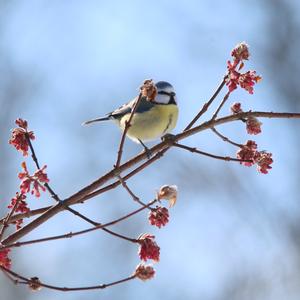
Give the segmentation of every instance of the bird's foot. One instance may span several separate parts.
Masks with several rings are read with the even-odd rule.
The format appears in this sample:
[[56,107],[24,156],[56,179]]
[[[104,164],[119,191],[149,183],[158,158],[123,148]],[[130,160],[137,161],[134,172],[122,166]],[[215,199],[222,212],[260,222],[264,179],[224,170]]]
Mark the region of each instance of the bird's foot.
[[164,141],[168,142],[169,144],[173,144],[175,141],[175,137],[177,136],[169,133],[161,137],[161,140]]
[[148,147],[145,147],[144,149],[148,159],[150,159],[153,153],[152,152]]
[[150,159],[152,155],[152,151],[140,140],[139,141],[140,143],[143,147],[148,159]]

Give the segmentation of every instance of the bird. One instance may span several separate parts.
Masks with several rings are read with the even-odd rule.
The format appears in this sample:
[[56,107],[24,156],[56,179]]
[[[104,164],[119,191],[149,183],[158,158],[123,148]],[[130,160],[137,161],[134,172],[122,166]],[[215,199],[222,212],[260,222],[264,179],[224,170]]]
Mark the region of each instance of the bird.
[[[144,143],[146,142],[155,140],[168,134],[175,128],[178,117],[178,110],[176,94],[174,88],[169,82],[163,81],[159,81],[154,84],[152,80],[146,80],[141,88],[141,98],[131,119],[130,126],[126,132],[126,136],[135,142],[140,143],[146,151],[148,158],[152,155],[151,154],[148,148]],[[98,122],[106,121],[110,120],[114,121],[123,132],[130,117],[131,113],[135,104],[139,97],[138,95],[135,98],[113,111],[102,117],[86,121],[81,125],[86,125]],[[146,85],[146,94],[143,93],[143,89]]]

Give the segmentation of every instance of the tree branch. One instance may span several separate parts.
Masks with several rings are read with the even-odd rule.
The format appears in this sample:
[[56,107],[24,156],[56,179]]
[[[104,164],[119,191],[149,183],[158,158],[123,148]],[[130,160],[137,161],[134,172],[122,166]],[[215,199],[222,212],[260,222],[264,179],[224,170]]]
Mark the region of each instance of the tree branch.
[[125,139],[127,133],[131,125],[131,122],[133,118],[135,112],[142,98],[142,92],[140,92],[140,93],[132,108],[129,118],[126,122],[125,120],[125,126],[120,142],[117,159],[115,166],[115,168],[119,168],[121,161],[123,150]]
[[[147,158],[147,154],[144,152],[115,168],[93,182],[68,198],[52,207],[40,216],[31,222],[2,241],[3,245],[14,242],[30,232],[64,209],[68,206],[79,202],[98,188],[104,185],[108,181],[115,177],[116,172],[120,173],[132,167]],[[251,116],[269,118],[300,118],[300,113],[278,113],[268,112],[250,111],[231,115],[202,123],[200,125],[182,132],[174,136],[173,142],[166,140],[154,146],[150,150],[153,154],[165,151],[172,146],[173,143],[213,127],[217,126]],[[147,166],[146,165],[138,171],[138,172]],[[159,159],[157,156],[155,160]],[[152,159],[151,163],[155,161]]]
[[[55,286],[44,283],[39,280],[38,279],[38,284],[37,281],[33,279],[35,278],[27,278],[21,275],[2,266],[0,266],[1,270],[4,272],[9,274],[15,278],[16,278],[15,283],[18,284],[25,284],[29,286],[29,287],[33,286],[37,286],[47,288],[53,290],[63,291],[66,292],[74,291],[93,290],[102,289],[115,285],[126,282],[135,278],[137,276],[133,275],[132,275],[126,278],[106,284],[96,285],[92,286],[78,287],[63,287]],[[21,280],[23,281],[18,281]]]
[[176,143],[173,145],[176,147],[190,151],[190,152],[199,154],[213,158],[225,161],[245,162],[252,162],[252,160],[243,160],[235,158],[234,158],[227,156],[220,156],[216,155],[206,152],[196,149],[198,148],[192,147],[191,147],[184,145]]
[[224,86],[226,82],[226,79],[228,75],[226,74],[216,90],[210,99],[204,104],[202,108],[199,112],[194,118],[186,127],[184,130],[185,131],[191,128],[196,122],[207,110],[212,103],[218,95]]
[[[8,248],[18,247],[26,245],[34,244],[44,242],[62,239],[69,238],[80,235],[97,230],[101,229],[105,229],[105,228],[116,224],[127,219],[140,212],[146,209],[146,208],[150,208],[150,207],[159,200],[155,199],[154,199],[146,205],[130,213],[115,220],[102,224],[97,225],[87,229],[75,232],[71,232],[60,235],[52,236],[47,237],[38,239],[30,240],[21,242],[17,242],[3,246],[0,247],[0,251],[1,250]],[[135,239],[134,242],[136,242]]]
[[243,145],[241,144],[237,144],[239,143],[234,142],[227,137],[222,134],[213,127],[212,126],[211,130],[224,141],[229,143],[233,145],[241,148]]

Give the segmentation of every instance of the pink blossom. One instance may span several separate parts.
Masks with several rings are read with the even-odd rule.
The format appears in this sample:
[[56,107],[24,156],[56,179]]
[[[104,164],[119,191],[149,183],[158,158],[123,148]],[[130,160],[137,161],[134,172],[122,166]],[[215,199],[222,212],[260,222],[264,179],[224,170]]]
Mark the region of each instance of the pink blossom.
[[243,145],[241,149],[236,154],[238,159],[245,160],[250,160],[248,161],[241,161],[240,164],[251,167],[255,163],[254,158],[256,153],[257,145],[254,141],[248,140],[245,145]]
[[20,189],[22,194],[25,194],[31,191],[31,193],[35,195],[36,197],[40,197],[40,190],[44,191],[46,190],[43,184],[41,183],[45,183],[49,182],[48,176],[47,175],[44,170],[45,170],[47,166],[46,165],[39,169],[32,175],[30,175],[27,169],[25,161],[24,163],[23,161],[22,166],[24,172],[20,172],[18,176],[22,181],[21,180]]
[[258,83],[261,79],[261,77],[257,75],[256,76],[256,71],[247,71],[246,73],[242,74],[240,74],[238,81],[238,83],[241,87],[242,88],[246,90],[251,94],[253,94],[254,88],[255,83]]
[[241,107],[241,103],[233,103],[230,108],[230,109],[233,114],[235,114],[243,112],[242,108]]
[[155,238],[154,236],[147,233],[145,233],[138,238],[138,241],[140,245],[139,251],[139,255],[141,260],[147,261],[147,259],[151,259],[157,262],[159,261],[160,252],[160,248],[156,243],[154,239]]
[[169,213],[167,208],[163,207],[155,207],[157,208],[153,208],[149,213],[149,220],[150,224],[158,227],[159,228],[166,225],[168,223],[169,219]]
[[10,269],[11,265],[11,260],[8,256],[8,253],[9,255],[10,250],[9,248],[5,248],[7,249],[0,250],[0,266],[2,266],[8,269]]
[[269,166],[273,163],[272,154],[264,151],[261,151],[256,153],[255,158],[254,158],[257,165],[257,168],[260,173],[267,174],[270,169],[273,167]]
[[[21,193],[20,195],[18,192],[17,192],[15,197],[11,199],[11,202],[8,206],[8,208],[13,209],[11,208],[15,207],[15,212],[24,213],[26,213],[30,211],[30,210],[27,205],[26,200],[26,195]],[[20,229],[23,222],[23,219],[19,219],[13,223],[17,224],[16,225],[16,229]]]
[[27,156],[29,147],[28,141],[27,137],[32,140],[36,139],[35,138],[33,131],[28,131],[27,126],[27,121],[19,118],[14,122],[20,127],[12,129],[12,134],[10,139],[9,140],[9,144],[13,145],[17,150],[22,152],[23,156]]
[[247,118],[246,125],[246,129],[248,134],[251,134],[256,135],[260,133],[261,133],[261,127],[262,123],[255,117],[251,116]]

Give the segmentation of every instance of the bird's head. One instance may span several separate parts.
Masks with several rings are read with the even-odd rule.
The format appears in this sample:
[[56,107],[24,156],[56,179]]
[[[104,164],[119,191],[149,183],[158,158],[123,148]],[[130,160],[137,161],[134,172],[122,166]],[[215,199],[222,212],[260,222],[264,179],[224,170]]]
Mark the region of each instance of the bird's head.
[[158,81],[155,85],[157,89],[157,94],[155,98],[155,102],[163,104],[177,104],[176,98],[176,94],[174,89],[172,85],[169,83],[165,81]]

